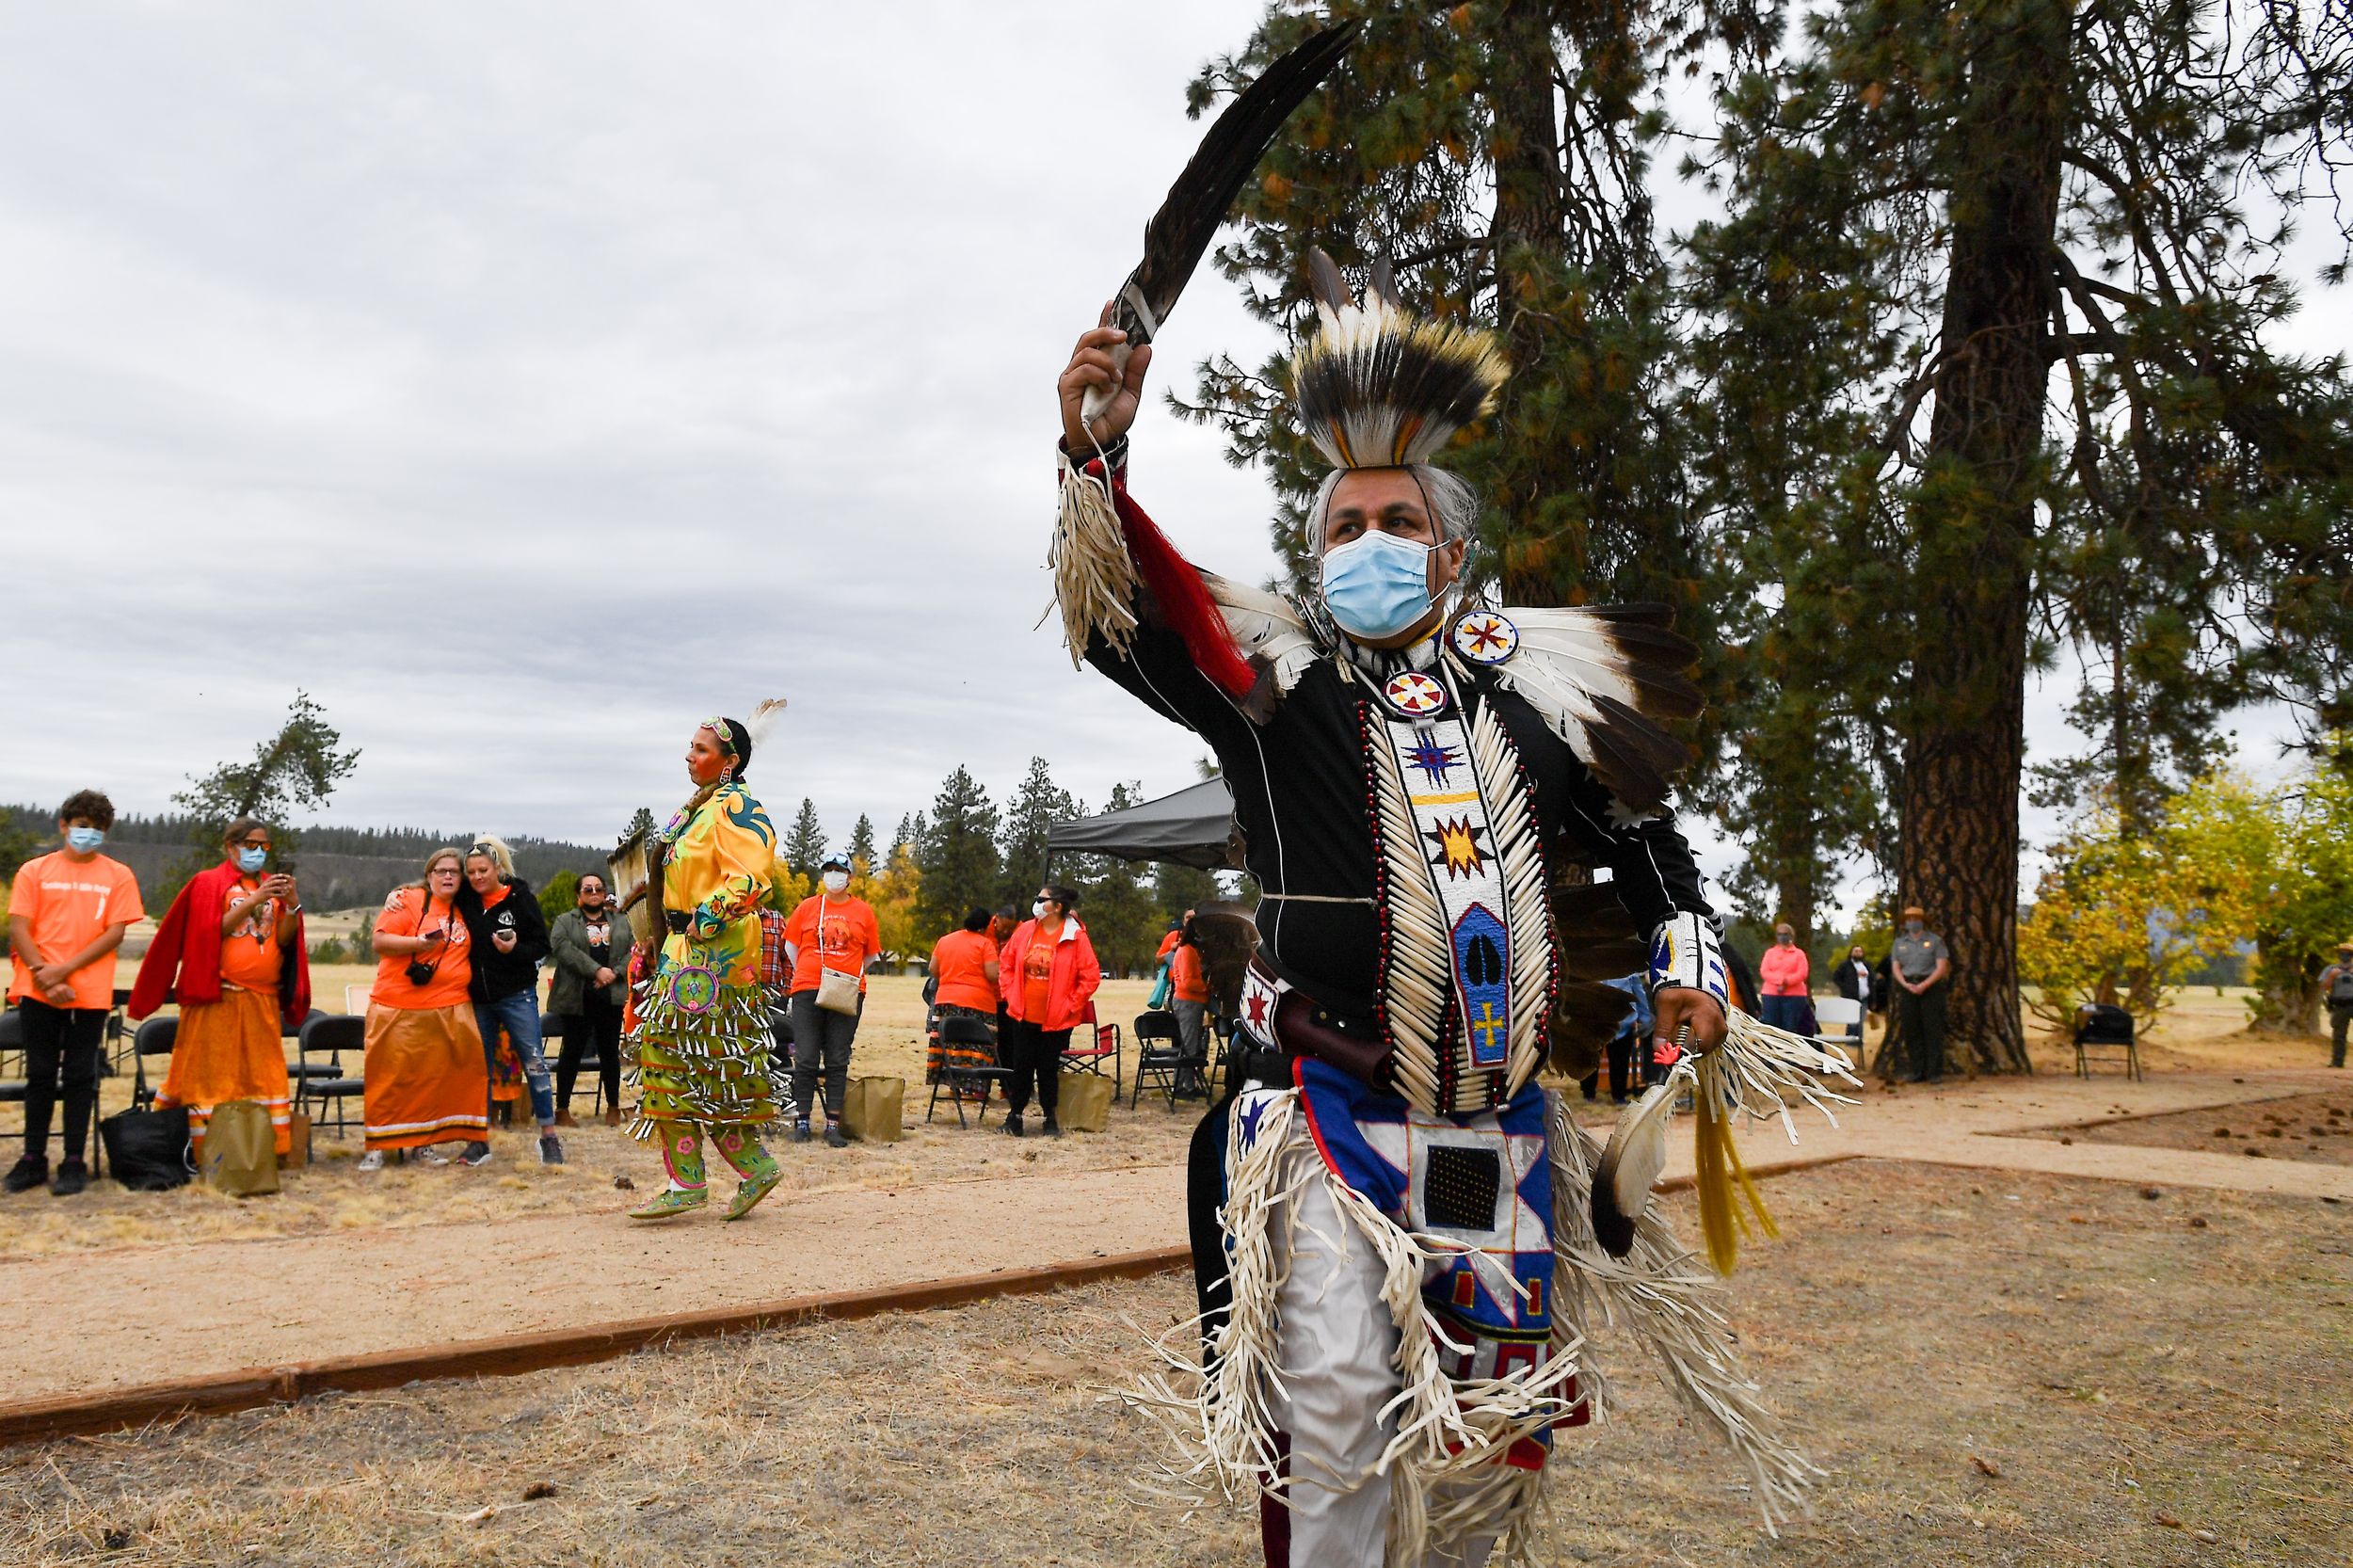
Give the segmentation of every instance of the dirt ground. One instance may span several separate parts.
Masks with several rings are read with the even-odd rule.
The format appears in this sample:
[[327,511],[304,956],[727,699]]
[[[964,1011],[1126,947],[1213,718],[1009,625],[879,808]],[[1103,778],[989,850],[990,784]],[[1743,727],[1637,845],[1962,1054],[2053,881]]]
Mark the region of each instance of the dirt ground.
[[[2353,1208],[2310,1202],[1867,1162],[1789,1176],[1768,1186],[1786,1240],[1750,1250],[1736,1283],[1737,1320],[1767,1386],[1830,1475],[1815,1516],[1766,1538],[1721,1456],[1607,1339],[1600,1350],[1634,1398],[1629,1419],[1562,1438],[1577,1473],[1545,1546],[1552,1562],[1799,1565],[2309,1563],[2345,1561],[2353,1493],[2345,1435],[2353,1362]],[[1145,1424],[1097,1393],[1141,1368],[1133,1322],[1158,1328],[1190,1310],[1181,1275],[1144,1283],[700,1344],[601,1366],[472,1384],[437,1384],[0,1453],[0,1560],[24,1562],[383,1564],[964,1563],[1238,1565],[1252,1561],[1252,1517],[1236,1506],[1186,1521],[1132,1491],[1152,1444]],[[1689,1199],[1664,1200],[1689,1235]]]
[[2095,1124],[2021,1135],[2172,1149],[2194,1149],[2353,1166],[2353,1082],[2344,1088],[2324,1093],[2246,1102],[2236,1105]]

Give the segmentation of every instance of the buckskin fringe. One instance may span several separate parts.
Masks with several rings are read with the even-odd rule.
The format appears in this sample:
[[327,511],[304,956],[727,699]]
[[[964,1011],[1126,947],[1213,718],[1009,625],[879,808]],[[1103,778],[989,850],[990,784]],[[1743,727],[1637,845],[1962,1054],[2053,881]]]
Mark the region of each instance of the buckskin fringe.
[[[1590,1216],[1590,1189],[1601,1150],[1573,1119],[1560,1095],[1547,1092],[1556,1258],[1555,1333],[1585,1336],[1603,1323],[1626,1330],[1656,1354],[1663,1382],[1691,1415],[1716,1433],[1747,1469],[1767,1533],[1777,1537],[1780,1521],[1810,1511],[1809,1490],[1826,1475],[1789,1441],[1741,1361],[1727,1320],[1728,1290],[1649,1208],[1636,1218],[1633,1247],[1625,1258],[1611,1258],[1597,1241]],[[1588,1355],[1583,1368],[1584,1388],[1605,1416],[1619,1408],[1619,1396],[1605,1371]]]
[[1059,504],[1057,524],[1049,558],[1066,643],[1075,665],[1080,664],[1092,638],[1099,635],[1114,652],[1126,652],[1136,630],[1139,579],[1112,498],[1110,476],[1090,472],[1068,455],[1060,455]]
[[1514,1441],[1541,1435],[1571,1413],[1583,1342],[1577,1333],[1557,1328],[1545,1360],[1503,1377],[1455,1383],[1442,1368],[1439,1351],[1464,1349],[1426,1309],[1420,1291],[1429,1263],[1468,1249],[1444,1237],[1407,1231],[1329,1172],[1299,1120],[1296,1091],[1271,1099],[1257,1140],[1236,1166],[1223,1220],[1229,1249],[1231,1313],[1212,1346],[1213,1371],[1205,1378],[1192,1348],[1200,1345],[1198,1318],[1176,1324],[1150,1342],[1163,1368],[1119,1393],[1124,1401],[1152,1416],[1173,1438],[1178,1454],[1144,1490],[1189,1508],[1221,1497],[1283,1496],[1301,1479],[1279,1474],[1273,1415],[1282,1384],[1276,1304],[1283,1283],[1273,1226],[1297,1224],[1295,1199],[1309,1182],[1323,1181],[1341,1217],[1373,1250],[1384,1270],[1382,1299],[1400,1332],[1398,1366],[1401,1387],[1380,1414],[1396,1418],[1397,1430],[1374,1468],[1389,1477],[1391,1507],[1386,1560],[1392,1568],[1417,1568],[1436,1543],[1500,1537],[1492,1562],[1502,1568],[1534,1564],[1534,1510],[1543,1474],[1500,1462]]

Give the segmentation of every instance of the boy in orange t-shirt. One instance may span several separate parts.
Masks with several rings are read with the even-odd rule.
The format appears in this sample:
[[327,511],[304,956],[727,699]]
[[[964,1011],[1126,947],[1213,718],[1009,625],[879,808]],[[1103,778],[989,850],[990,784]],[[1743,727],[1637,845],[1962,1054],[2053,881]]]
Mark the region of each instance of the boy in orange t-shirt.
[[[58,811],[62,848],[24,863],[11,887],[8,926],[12,976],[6,995],[21,1009],[26,1064],[24,1154],[0,1184],[10,1194],[48,1182],[55,1195],[71,1195],[87,1186],[86,1146],[97,1094],[99,1057],[105,1021],[113,1006],[115,955],[125,931],[145,915],[136,880],[127,867],[97,852],[116,816],[108,797],[91,790],[71,795]],[[53,1180],[45,1153],[49,1128],[61,1087],[64,1105],[61,1160]]]

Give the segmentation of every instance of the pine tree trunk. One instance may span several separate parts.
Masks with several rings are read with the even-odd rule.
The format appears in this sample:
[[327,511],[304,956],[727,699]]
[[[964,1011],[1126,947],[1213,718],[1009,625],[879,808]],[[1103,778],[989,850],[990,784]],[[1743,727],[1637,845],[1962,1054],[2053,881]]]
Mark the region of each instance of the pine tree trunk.
[[2052,269],[2068,104],[2069,8],[2060,0],[2024,0],[1973,16],[1961,40],[1974,64],[1958,142],[1966,160],[1950,193],[1952,241],[1926,474],[1913,516],[1918,550],[1913,609],[1916,619],[1898,848],[1899,901],[1923,906],[1953,952],[1947,1049],[1985,1071],[2029,1071],[2016,972],[2020,795],[2032,549],[2051,354]]
[[2256,936],[2257,949],[2250,977],[2257,988],[2256,1011],[2249,1027],[2255,1030],[2294,1035],[2315,1036],[2320,1032],[2321,993],[2318,984],[2321,967],[2316,961],[2297,962],[2275,952],[2270,933],[2259,932]]
[[[1533,291],[1513,263],[1533,250],[1548,260],[1558,261],[1564,244],[1561,128],[1553,77],[1556,65],[1550,6],[1538,0],[1503,0],[1488,52],[1486,93],[1495,126],[1490,147],[1495,164],[1496,203],[1491,233],[1499,318],[1513,362],[1528,366],[1542,361],[1542,318],[1530,310]],[[1512,519],[1511,536],[1527,537],[1536,533],[1535,514],[1547,489],[1541,466],[1521,465],[1517,493],[1498,493],[1490,499]],[[1507,562],[1501,585],[1506,602],[1535,605],[1553,603],[1561,597],[1559,573],[1549,565],[1517,571]],[[1516,389],[1507,381],[1500,420],[1512,420]]]

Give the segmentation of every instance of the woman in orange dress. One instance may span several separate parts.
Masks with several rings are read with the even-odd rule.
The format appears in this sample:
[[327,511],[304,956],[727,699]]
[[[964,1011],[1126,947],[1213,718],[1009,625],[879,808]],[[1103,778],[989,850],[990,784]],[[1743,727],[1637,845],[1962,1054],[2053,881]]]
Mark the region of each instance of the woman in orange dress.
[[[371,991],[364,1038],[364,1115],[367,1150],[359,1165],[363,1171],[381,1169],[386,1151],[427,1150],[441,1143],[487,1143],[488,1069],[469,992],[472,961],[467,927],[455,904],[464,864],[459,850],[448,846],[428,856],[420,881],[394,890],[376,923],[372,943],[379,956],[379,972]],[[447,1157],[428,1152],[421,1157],[427,1163],[447,1163]]]
[[143,961],[129,1008],[134,1018],[144,1017],[172,999],[181,1008],[168,1071],[154,1101],[160,1109],[186,1106],[193,1151],[199,1160],[213,1108],[232,1101],[251,1100],[268,1111],[279,1155],[290,1150],[291,1097],[283,1038],[309,1012],[309,980],[298,892],[293,876],[265,871],[272,844],[269,827],[255,819],[239,818],[224,833],[225,861],[193,877],[175,899]]

